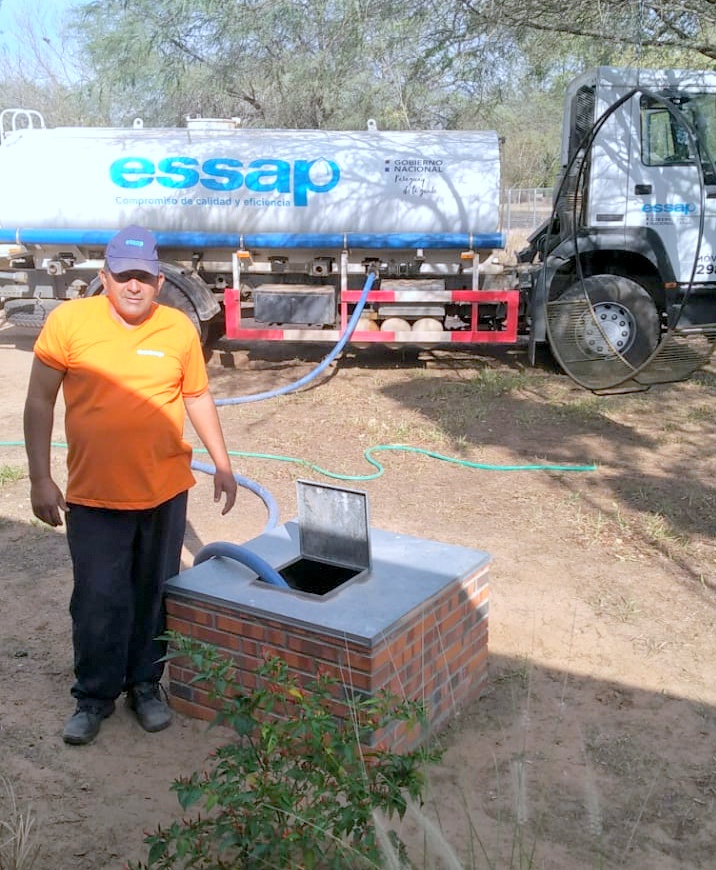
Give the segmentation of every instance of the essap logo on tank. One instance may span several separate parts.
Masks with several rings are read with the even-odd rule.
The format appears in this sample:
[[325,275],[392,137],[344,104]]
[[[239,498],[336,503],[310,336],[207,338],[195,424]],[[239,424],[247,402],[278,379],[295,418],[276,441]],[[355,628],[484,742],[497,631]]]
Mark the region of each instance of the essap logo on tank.
[[215,157],[201,163],[196,158],[185,156],[166,157],[156,162],[146,157],[132,156],[118,159],[109,166],[110,181],[122,188],[138,190],[154,184],[169,190],[184,190],[198,186],[210,191],[225,192],[237,191],[243,188],[253,193],[292,195],[294,206],[305,207],[308,203],[310,194],[322,194],[336,188],[341,176],[341,170],[335,162],[322,157],[311,160],[300,159],[292,161],[273,159],[256,159],[245,165],[238,159],[226,157]]

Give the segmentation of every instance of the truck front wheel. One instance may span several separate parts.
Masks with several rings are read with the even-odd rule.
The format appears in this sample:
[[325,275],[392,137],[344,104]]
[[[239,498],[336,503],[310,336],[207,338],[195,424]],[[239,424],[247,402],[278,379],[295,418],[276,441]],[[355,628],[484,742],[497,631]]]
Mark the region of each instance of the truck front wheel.
[[660,316],[653,299],[641,285],[626,277],[608,274],[590,276],[572,285],[555,301],[548,303],[548,327],[550,344],[556,357],[566,372],[571,374],[570,363],[576,363],[583,371],[585,363],[593,362],[596,375],[601,363],[609,364],[616,358],[621,358],[635,369],[642,365],[658,345],[660,333]]

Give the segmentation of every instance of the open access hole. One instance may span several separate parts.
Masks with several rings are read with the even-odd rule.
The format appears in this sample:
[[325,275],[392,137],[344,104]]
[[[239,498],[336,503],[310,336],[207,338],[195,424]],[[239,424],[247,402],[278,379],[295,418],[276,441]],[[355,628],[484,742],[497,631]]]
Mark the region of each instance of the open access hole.
[[325,595],[359,574],[355,569],[307,558],[300,558],[277,571],[284,578],[291,588],[295,590],[318,595]]

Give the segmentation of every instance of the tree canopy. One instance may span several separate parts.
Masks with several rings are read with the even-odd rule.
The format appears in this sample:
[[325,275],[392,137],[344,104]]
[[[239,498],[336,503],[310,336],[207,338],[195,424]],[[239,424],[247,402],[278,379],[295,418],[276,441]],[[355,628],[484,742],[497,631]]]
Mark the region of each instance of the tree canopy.
[[383,129],[495,128],[505,139],[505,182],[522,186],[548,186],[556,173],[564,88],[569,78],[595,64],[712,67],[716,61],[716,4],[711,0],[555,0],[264,0],[92,0],[71,9],[60,37],[47,38],[37,16],[24,25],[17,52],[0,55],[0,75],[8,101],[42,109],[51,123],[101,123],[125,126],[140,116],[147,125],[181,125],[188,116],[239,117],[243,126],[362,129],[371,118]]

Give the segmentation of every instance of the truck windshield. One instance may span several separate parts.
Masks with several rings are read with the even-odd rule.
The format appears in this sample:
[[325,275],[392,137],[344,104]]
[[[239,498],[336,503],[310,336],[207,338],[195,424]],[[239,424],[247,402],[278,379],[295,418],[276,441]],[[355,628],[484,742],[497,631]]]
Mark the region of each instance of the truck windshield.
[[[642,161],[647,165],[657,166],[693,164],[695,160],[691,139],[689,129],[696,141],[704,173],[704,180],[707,185],[716,185],[716,167],[713,162],[716,157],[716,94],[700,94],[672,93],[660,100],[643,94],[640,101],[641,119]],[[670,111],[662,100],[666,98],[677,111]]]

